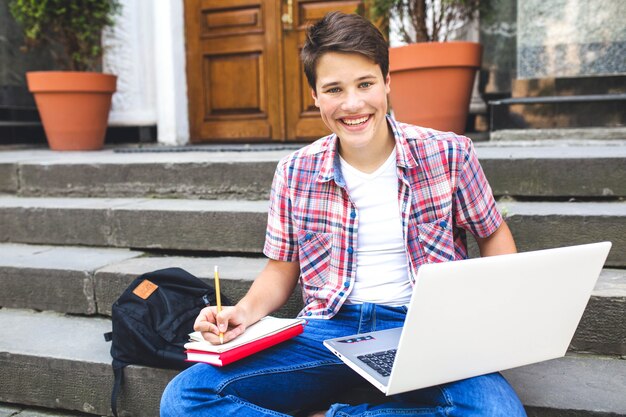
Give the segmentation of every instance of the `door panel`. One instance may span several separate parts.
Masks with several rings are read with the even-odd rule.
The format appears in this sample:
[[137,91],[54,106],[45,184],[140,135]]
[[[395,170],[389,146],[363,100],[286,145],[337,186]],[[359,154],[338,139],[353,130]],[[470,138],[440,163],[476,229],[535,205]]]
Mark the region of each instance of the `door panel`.
[[340,11],[347,14],[356,13],[362,2],[361,0],[328,1],[327,1],[300,0],[299,5],[301,20],[302,24],[308,21],[316,21],[321,19],[326,14],[331,11]]
[[253,32],[262,33],[263,29],[260,7],[253,5],[251,7],[233,10],[219,10],[206,13],[203,20],[203,31],[205,36],[218,36],[242,34],[248,34]]
[[191,138],[193,142],[211,140],[245,141],[278,139],[282,137],[283,124],[280,112],[282,97],[274,91],[270,95],[268,91],[281,83],[281,74],[278,69],[279,53],[274,37],[278,32],[275,2],[264,0],[187,0],[185,4],[188,88]]

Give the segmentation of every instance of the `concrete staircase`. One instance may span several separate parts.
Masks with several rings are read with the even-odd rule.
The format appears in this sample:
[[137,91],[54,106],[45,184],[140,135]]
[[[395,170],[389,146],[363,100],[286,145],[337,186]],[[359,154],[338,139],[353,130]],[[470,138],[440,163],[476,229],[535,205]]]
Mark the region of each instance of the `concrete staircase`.
[[[223,292],[233,299],[241,298],[264,263],[261,253],[265,228],[268,192],[277,161],[291,149],[269,149],[257,152],[243,146],[230,148],[208,147],[198,152],[134,152],[54,153],[42,150],[0,150],[0,334],[0,415],[110,415],[109,399],[112,382],[109,347],[101,335],[110,329],[111,304],[135,276],[167,266],[180,266],[202,278],[210,279],[213,265],[220,264]],[[502,141],[477,144],[477,152],[521,251],[605,240],[613,241],[613,248],[566,357],[504,372],[520,395],[531,417],[626,416],[626,201],[626,140],[543,142],[540,137],[528,143]],[[132,365],[128,370],[120,405],[123,416],[157,416],[160,393],[176,372]],[[293,316],[300,310],[301,302],[296,293],[278,315]]]

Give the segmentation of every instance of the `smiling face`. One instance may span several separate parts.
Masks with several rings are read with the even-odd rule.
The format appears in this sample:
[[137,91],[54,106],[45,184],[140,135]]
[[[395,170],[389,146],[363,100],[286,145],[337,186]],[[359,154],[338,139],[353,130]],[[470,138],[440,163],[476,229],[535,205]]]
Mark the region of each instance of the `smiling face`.
[[356,152],[381,152],[392,149],[394,142],[386,121],[387,105],[387,95],[390,90],[390,79],[388,75],[384,78],[379,66],[365,56],[355,53],[327,52],[320,57],[316,65],[316,87],[312,94],[316,105],[320,110],[322,119],[328,128],[339,137],[339,149],[343,157]]

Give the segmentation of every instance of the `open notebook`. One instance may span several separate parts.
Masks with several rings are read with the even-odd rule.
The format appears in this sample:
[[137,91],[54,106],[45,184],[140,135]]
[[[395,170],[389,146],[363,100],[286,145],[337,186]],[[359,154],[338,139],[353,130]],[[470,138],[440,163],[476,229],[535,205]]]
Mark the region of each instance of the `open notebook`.
[[290,319],[268,316],[248,327],[244,333],[232,341],[219,345],[214,345],[204,339],[199,332],[189,333],[190,341],[185,346],[188,361],[208,363],[219,366],[223,366],[270,347],[296,336],[303,331],[305,321],[301,319]]

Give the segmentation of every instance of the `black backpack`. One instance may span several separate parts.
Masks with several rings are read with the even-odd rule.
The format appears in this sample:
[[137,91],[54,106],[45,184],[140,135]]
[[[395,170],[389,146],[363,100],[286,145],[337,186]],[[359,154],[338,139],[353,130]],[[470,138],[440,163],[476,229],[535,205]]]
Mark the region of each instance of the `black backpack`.
[[[112,341],[111,347],[112,365],[115,379],[111,399],[111,407],[113,414],[117,417],[117,398],[122,384],[124,367],[135,364],[161,368],[178,369],[185,369],[192,364],[185,361],[184,345],[188,340],[188,334],[193,331],[193,324],[201,309],[208,305],[215,305],[215,289],[181,268],[168,268],[143,274],[135,279],[112,306],[112,332],[105,333],[105,340]],[[230,306],[230,301],[222,295],[222,303]]]

